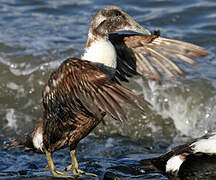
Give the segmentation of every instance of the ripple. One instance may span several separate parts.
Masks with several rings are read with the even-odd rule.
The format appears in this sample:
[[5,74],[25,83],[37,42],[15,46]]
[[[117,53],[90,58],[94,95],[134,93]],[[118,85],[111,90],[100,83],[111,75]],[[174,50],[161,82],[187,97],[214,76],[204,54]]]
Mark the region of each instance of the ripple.
[[[204,1],[199,0],[179,1],[158,0],[134,1],[127,0],[123,1],[69,0],[60,1],[56,0],[38,1],[2,0],[0,6],[0,116],[0,144],[5,139],[28,132],[36,126],[41,116],[41,92],[52,71],[58,67],[65,58],[79,55],[83,50],[87,36],[90,21],[94,13],[106,5],[119,5],[143,25],[151,30],[160,29],[163,36],[191,42],[211,50],[212,55],[202,60],[198,60],[200,65],[196,67],[187,66],[183,64],[179,65],[187,72],[185,80],[179,78],[177,82],[165,79],[162,85],[136,77],[128,84],[123,84],[138,94],[142,95],[153,105],[152,109],[145,107],[145,115],[140,114],[128,107],[124,106],[125,111],[130,121],[120,124],[109,117],[106,118],[106,126],[101,124],[91,135],[83,140],[78,148],[80,152],[78,156],[81,161],[81,168],[99,171],[101,180],[106,168],[114,166],[119,166],[123,164],[130,164],[131,160],[138,160],[141,155],[150,157],[153,151],[160,153],[175,140],[184,141],[188,138],[199,136],[204,133],[216,129],[216,107],[216,64],[215,57],[216,47],[215,14],[216,2],[208,0]],[[42,168],[47,164],[43,155],[28,154],[21,149],[9,151],[0,151],[0,155],[6,157],[5,161],[0,158],[0,176],[13,177],[21,176],[17,169],[18,165],[22,173],[38,176],[46,176],[51,175]],[[70,158],[64,156],[70,153],[65,150],[56,153],[57,165],[64,170],[65,162],[70,163]],[[158,178],[158,174],[151,174],[144,176],[150,179]],[[105,133],[109,136],[101,136]],[[146,147],[152,151],[146,151]],[[130,178],[140,178],[136,176]]]

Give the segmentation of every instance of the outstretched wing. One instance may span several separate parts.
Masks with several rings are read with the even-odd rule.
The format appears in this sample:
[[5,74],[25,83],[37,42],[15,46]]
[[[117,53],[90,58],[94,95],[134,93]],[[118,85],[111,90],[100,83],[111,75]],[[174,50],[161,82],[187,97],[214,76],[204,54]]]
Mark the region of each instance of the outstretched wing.
[[176,40],[164,38],[157,35],[153,35],[121,34],[110,34],[109,37],[110,40],[115,47],[117,52],[117,72],[116,76],[119,80],[126,81],[128,77],[138,74],[142,75],[149,79],[155,80],[161,82],[161,73],[164,73],[175,80],[176,75],[183,76],[184,74],[183,70],[172,60],[177,59],[183,61],[192,65],[196,64],[193,58],[201,58],[205,56],[209,55],[209,52],[203,48],[192,44]]
[[57,120],[62,122],[66,120],[68,115],[72,118],[77,116],[77,114],[81,114],[85,116],[92,116],[100,119],[107,113],[117,120],[121,121],[127,119],[127,118],[122,108],[119,103],[124,103],[130,105],[139,110],[143,112],[143,109],[133,101],[135,100],[142,102],[147,103],[144,99],[133,94],[132,92],[118,84],[110,80],[109,76],[104,73],[96,66],[87,61],[85,61],[73,58],[74,59],[68,59],[61,64],[57,71],[52,74],[47,84],[44,88],[43,93],[43,103],[45,110],[49,114],[56,114]]

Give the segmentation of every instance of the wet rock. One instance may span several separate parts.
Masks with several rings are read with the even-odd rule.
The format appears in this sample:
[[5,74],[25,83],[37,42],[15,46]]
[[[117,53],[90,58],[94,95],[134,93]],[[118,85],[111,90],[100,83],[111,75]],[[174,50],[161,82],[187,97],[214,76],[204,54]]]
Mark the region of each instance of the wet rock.
[[155,176],[155,179],[159,179],[184,180],[215,180],[216,178],[216,156],[203,155],[198,157],[197,155],[195,156],[191,155],[193,156],[188,156],[187,160],[183,163],[179,171],[178,176],[173,176],[169,174],[166,174],[163,170],[158,168],[152,163],[158,158],[146,159],[139,161],[141,162],[140,166],[136,164],[127,166],[115,166],[108,168],[106,172],[104,174],[103,180],[113,180],[134,179],[132,178],[139,179],[146,179],[151,178],[149,179],[154,179],[153,176]]
[[103,180],[118,180],[131,179],[135,179],[139,180],[144,179],[162,179],[164,180],[164,177],[166,180],[166,178],[163,174],[159,173],[158,174],[159,170],[155,171],[157,169],[153,169],[151,168],[146,166],[145,169],[141,166],[136,164],[132,165],[126,166],[117,166],[108,168],[104,175]]
[[28,171],[26,170],[21,170],[17,172],[21,175],[27,175]]
[[6,180],[88,180],[88,178],[75,177],[67,178],[56,177],[50,176],[18,176],[9,178],[7,177],[2,179],[2,178],[0,176],[0,180],[4,180],[3,179]]
[[103,180],[118,180],[124,177],[126,177],[118,174],[116,174],[112,172],[109,171],[105,173],[104,176]]

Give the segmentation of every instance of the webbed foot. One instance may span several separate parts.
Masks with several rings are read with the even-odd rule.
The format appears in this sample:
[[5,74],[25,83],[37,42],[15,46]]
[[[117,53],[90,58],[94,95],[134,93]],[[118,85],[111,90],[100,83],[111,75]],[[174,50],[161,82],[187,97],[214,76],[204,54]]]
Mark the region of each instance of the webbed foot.
[[72,169],[74,175],[83,175],[81,174],[88,175],[97,177],[97,175],[95,174],[86,172],[78,168],[73,167],[73,164],[69,165],[64,169],[67,171],[68,171]]
[[48,161],[48,165],[44,168],[51,171],[50,172],[55,176],[58,177],[72,177],[71,175],[61,172],[57,170],[56,169],[56,168],[53,162],[52,157],[52,153],[51,153],[47,151],[45,151],[47,160]]
[[79,167],[75,154],[75,150],[71,150],[70,153],[72,161],[72,164],[71,164],[64,169],[67,171],[68,171],[72,169],[74,175],[81,175],[83,174],[93,176],[98,176],[95,174],[86,172],[79,169]]

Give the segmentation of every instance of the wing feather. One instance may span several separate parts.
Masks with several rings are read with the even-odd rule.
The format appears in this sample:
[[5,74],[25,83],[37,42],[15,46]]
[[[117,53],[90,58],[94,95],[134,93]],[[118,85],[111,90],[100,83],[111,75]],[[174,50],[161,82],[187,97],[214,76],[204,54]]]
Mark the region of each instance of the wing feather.
[[78,59],[72,58],[74,59],[69,59],[63,62],[56,72],[53,73],[43,91],[43,103],[45,111],[51,114],[55,114],[55,117],[57,117],[56,121],[64,122],[68,119],[63,118],[70,114],[71,118],[75,117],[79,114],[89,116],[93,116],[100,119],[104,116],[104,112],[108,114],[113,118],[120,121],[126,120],[127,118],[120,104],[118,103],[124,103],[132,106],[140,111],[144,112],[143,108],[133,101],[136,100],[141,103],[150,104],[142,98],[135,95],[129,90],[123,87],[117,83],[110,80],[109,76],[104,73],[96,66],[87,61],[83,61]]
[[160,66],[158,67],[162,67],[161,68],[171,79],[175,79],[175,74],[172,73],[169,69],[170,68],[168,68],[160,61],[161,60],[155,57],[151,57],[151,60],[152,58],[155,62],[156,63]]
[[[202,58],[210,54],[207,50],[203,48],[193,44],[177,40],[165,38],[161,37],[157,35],[142,35],[134,33],[135,34],[110,34],[109,39],[112,43],[116,49],[118,58],[117,59],[117,71],[116,76],[119,80],[124,81],[128,81],[127,77],[128,78],[134,75],[139,74],[149,79],[155,80],[161,82],[161,75],[164,73],[170,77],[174,79],[176,75],[183,76],[184,74],[183,70],[172,60],[179,60],[187,63],[192,65],[196,64],[195,58]],[[126,65],[133,70],[129,73],[128,68],[125,68]]]
[[135,53],[135,57],[137,58],[137,65],[138,63],[137,69],[138,73],[142,74],[148,78],[152,80],[156,80],[160,82],[161,82],[161,78],[158,72],[152,65],[148,60],[146,57],[145,57],[140,53]]
[[165,62],[166,60],[167,65],[173,69],[173,72],[177,74],[182,76],[183,75],[183,71],[170,59],[164,55],[163,55],[155,50],[151,48],[147,47],[147,48],[151,53],[152,51],[153,56],[157,59],[159,60],[160,59],[164,60]]

